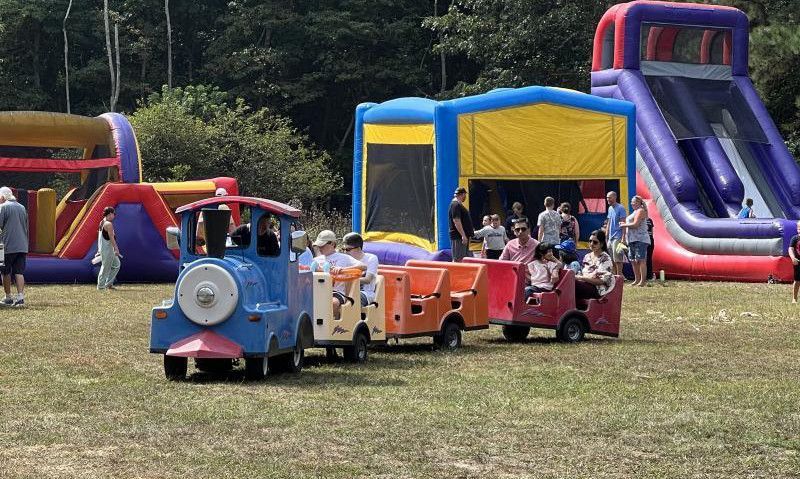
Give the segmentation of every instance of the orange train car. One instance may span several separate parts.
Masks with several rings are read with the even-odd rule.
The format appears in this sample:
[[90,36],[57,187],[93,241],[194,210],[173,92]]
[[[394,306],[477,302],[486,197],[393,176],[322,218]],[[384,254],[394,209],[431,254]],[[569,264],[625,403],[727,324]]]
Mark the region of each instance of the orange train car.
[[462,342],[462,331],[488,329],[488,274],[485,266],[453,263],[418,261],[411,260],[404,266],[381,266],[378,273],[384,277],[386,312],[385,317],[386,339],[431,336],[437,345],[449,349],[458,349]]

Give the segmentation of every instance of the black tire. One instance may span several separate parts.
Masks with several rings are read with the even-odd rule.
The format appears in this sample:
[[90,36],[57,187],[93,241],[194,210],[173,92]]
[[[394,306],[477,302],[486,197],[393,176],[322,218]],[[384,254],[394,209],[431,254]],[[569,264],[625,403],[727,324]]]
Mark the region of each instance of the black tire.
[[293,352],[287,354],[283,354],[272,359],[269,366],[271,372],[275,372],[297,374],[301,372],[304,364],[304,351],[301,345],[300,339],[298,337],[298,342]]
[[335,361],[339,359],[339,356],[335,347],[326,347],[326,359],[329,361]]
[[571,316],[564,320],[557,332],[558,339],[565,342],[572,343],[580,342],[584,337],[586,331],[584,324],[581,318],[577,316]]
[[245,378],[249,380],[262,380],[268,375],[269,365],[269,359],[266,357],[253,357],[245,359]]
[[521,342],[525,340],[528,336],[530,331],[530,327],[514,325],[504,325],[502,328],[502,333],[505,339],[510,342]]
[[164,370],[166,378],[171,381],[185,380],[186,376],[188,364],[188,358],[182,357],[164,355]]
[[349,362],[360,363],[366,362],[368,358],[368,346],[369,340],[367,334],[363,331],[359,331],[355,336],[353,340],[353,345],[343,348],[345,360]]
[[195,368],[203,372],[216,373],[221,373],[229,371],[233,368],[233,361],[230,359],[221,359],[199,358],[195,358]]
[[434,340],[441,348],[453,351],[461,347],[462,339],[461,327],[454,321],[447,321],[443,326],[441,334],[434,338]]

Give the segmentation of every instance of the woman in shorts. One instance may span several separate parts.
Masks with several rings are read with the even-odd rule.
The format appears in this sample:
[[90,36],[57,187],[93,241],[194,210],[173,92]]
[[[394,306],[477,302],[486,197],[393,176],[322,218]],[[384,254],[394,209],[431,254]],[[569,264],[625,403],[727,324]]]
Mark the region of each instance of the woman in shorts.
[[628,215],[625,222],[621,222],[619,225],[623,230],[623,242],[627,244],[628,248],[628,257],[632,264],[634,273],[634,280],[631,286],[638,286],[642,287],[646,286],[647,276],[647,261],[648,247],[650,244],[650,237],[648,233],[647,226],[648,213],[647,208],[643,200],[640,196],[636,195],[631,199],[632,213]]

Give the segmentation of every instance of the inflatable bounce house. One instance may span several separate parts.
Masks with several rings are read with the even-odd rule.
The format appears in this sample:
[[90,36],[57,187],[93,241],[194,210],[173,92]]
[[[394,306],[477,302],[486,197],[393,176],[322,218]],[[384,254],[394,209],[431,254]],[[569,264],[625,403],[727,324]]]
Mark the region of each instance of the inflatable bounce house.
[[115,227],[121,251],[124,257],[118,278],[122,281],[172,281],[178,276],[177,254],[166,247],[165,228],[179,224],[173,212],[178,207],[196,200],[213,196],[217,187],[225,187],[230,194],[238,194],[237,182],[231,178],[175,183],[142,183],[141,163],[134,131],[125,116],[109,112],[96,118],[45,112],[0,112],[0,183],[12,187],[19,202],[27,208],[29,217],[29,252],[26,279],[31,282],[95,282],[97,266],[90,264],[95,253],[99,224],[106,206],[116,207]]
[[559,201],[569,201],[577,214],[585,236],[601,225],[606,215],[605,191],[617,190],[623,199],[633,196],[635,187],[635,167],[634,106],[628,102],[602,98],[564,89],[532,86],[518,89],[499,89],[480,95],[441,102],[420,98],[400,98],[380,104],[368,103],[357,106],[354,155],[353,202],[353,229],[363,233],[368,243],[366,249],[378,255],[383,264],[404,264],[407,259],[449,259],[448,208],[458,185],[468,188],[468,207],[474,224],[479,225],[482,215],[493,213],[505,216],[515,201],[521,201],[526,207],[526,214],[535,219],[542,209],[545,196],[554,196]]
[[[783,281],[792,279],[792,265],[786,255],[789,240],[796,232],[796,220],[800,219],[800,171],[748,76],[749,21],[744,13],[734,8],[711,5],[637,1],[617,5],[608,10],[597,27],[593,52],[592,93],[600,97],[628,100],[636,105],[638,191],[646,198],[655,227],[654,268],[665,270],[671,277],[702,280],[766,281],[770,274]],[[757,219],[739,219],[737,215],[745,198],[752,198]]]

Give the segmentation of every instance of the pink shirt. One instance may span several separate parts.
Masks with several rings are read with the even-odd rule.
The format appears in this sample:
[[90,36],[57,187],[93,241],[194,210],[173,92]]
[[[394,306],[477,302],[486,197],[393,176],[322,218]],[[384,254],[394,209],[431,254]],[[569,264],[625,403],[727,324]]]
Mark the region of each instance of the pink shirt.
[[532,261],[535,249],[538,244],[537,240],[530,238],[524,246],[520,244],[519,239],[515,238],[507,243],[499,259],[501,260],[518,261],[526,265]]

